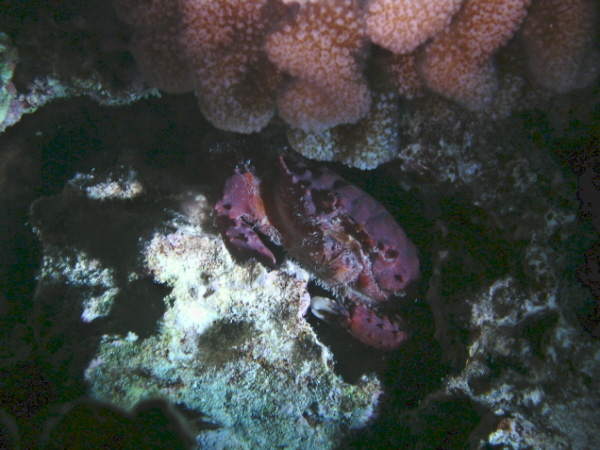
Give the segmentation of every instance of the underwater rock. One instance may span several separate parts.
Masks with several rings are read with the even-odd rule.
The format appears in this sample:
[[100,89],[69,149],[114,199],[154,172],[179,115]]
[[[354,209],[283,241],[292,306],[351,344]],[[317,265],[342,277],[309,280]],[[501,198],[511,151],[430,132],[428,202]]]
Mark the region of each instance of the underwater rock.
[[[443,349],[443,357],[452,368],[437,390],[428,395],[417,408],[401,413],[399,422],[406,423],[409,430],[420,430],[420,443],[431,444],[429,434],[450,432],[456,414],[471,425],[460,424],[464,448],[478,449],[493,448],[521,449],[530,448],[594,448],[599,447],[600,343],[581,327],[576,313],[592,302],[590,292],[576,280],[574,268],[583,250],[595,239],[594,233],[577,220],[577,203],[574,179],[544,144],[503,127],[484,127],[481,122],[458,119],[453,107],[434,110],[424,102],[421,111],[405,123],[412,143],[401,149],[396,176],[409,186],[416,186],[427,202],[428,215],[435,221],[431,249],[431,276],[428,280],[427,300],[435,319],[435,337]],[[434,140],[435,130],[442,130],[443,139]]]
[[20,116],[18,109],[18,103],[16,100],[16,90],[12,81],[14,71],[18,58],[18,51],[13,45],[9,37],[6,33],[0,32],[0,132],[13,123],[17,121]]
[[464,305],[447,303],[445,314],[449,316],[462,314],[470,335],[466,345],[466,359],[460,371],[447,377],[439,390],[427,397],[419,407],[410,413],[411,428],[429,427],[444,405],[455,403],[458,409],[466,411],[472,408],[478,411],[477,426],[470,430],[468,436],[468,448],[481,449],[496,446],[509,449],[539,448],[544,449],[567,448],[579,449],[596,448],[600,443],[597,425],[600,421],[600,412],[597,407],[600,396],[600,342],[591,340],[573,320],[566,302],[574,302],[573,297],[585,298],[588,294],[584,288],[563,282],[550,283],[542,289],[510,277],[506,277],[490,283],[487,288],[464,298]]
[[104,105],[126,105],[158,92],[145,86],[122,42],[127,31],[119,24],[112,6],[94,2],[74,2],[63,10],[60,5],[36,4],[29,2],[15,2],[5,5],[0,22],[0,133],[20,121],[23,115],[33,113],[43,106],[55,100],[84,96]]
[[[365,375],[355,386],[345,382],[333,370],[333,355],[317,338],[304,316],[311,301],[306,289],[308,273],[290,261],[271,271],[255,261],[240,265],[233,260],[209,219],[211,206],[199,189],[182,190],[174,194],[161,194],[156,189],[156,182],[132,169],[120,167],[105,175],[80,174],[70,181],[60,195],[40,199],[32,206],[32,222],[43,246],[43,261],[36,293],[36,335],[54,363],[67,364],[72,372],[82,371],[91,397],[130,411],[141,400],[160,397],[186,409],[192,420],[210,424],[195,437],[200,448],[333,448],[353,430],[365,427],[376,415],[381,384],[374,375]],[[54,346],[58,338],[63,345]]]

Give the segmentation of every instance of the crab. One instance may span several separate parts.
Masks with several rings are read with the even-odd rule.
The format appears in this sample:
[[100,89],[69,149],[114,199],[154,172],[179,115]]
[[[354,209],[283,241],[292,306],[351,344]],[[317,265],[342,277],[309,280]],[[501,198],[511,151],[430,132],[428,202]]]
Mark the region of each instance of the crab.
[[311,311],[319,318],[342,327],[361,342],[380,350],[394,350],[408,339],[409,334],[404,320],[397,316],[388,317],[385,313],[391,303],[405,293],[406,288],[419,279],[419,262],[417,249],[389,212],[372,197],[329,169],[294,159],[282,154],[278,158],[274,175],[263,181],[248,164],[236,168],[233,174],[226,179],[222,197],[215,204],[217,226],[232,251],[241,257],[254,258],[268,266],[276,266],[276,258],[264,239],[284,248],[287,254],[312,273],[321,285],[333,293],[337,300],[316,296],[311,301]]

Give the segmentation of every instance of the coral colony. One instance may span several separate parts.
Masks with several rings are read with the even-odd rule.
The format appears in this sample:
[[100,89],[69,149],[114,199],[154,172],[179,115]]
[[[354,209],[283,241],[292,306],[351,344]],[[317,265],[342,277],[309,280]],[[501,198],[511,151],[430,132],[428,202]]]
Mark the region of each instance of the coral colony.
[[[337,160],[362,168],[371,168],[392,158],[398,137],[396,96],[413,97],[427,92],[438,94],[471,110],[514,109],[521,98],[517,93],[525,78],[553,93],[566,92],[590,84],[598,74],[600,58],[594,44],[598,15],[594,0],[374,0],[370,1],[352,0],[224,0],[205,2],[190,0],[114,0],[120,19],[136,28],[131,50],[148,81],[161,90],[174,93],[194,91],[203,114],[218,128],[245,133],[260,131],[278,114],[289,126],[290,141],[295,150],[311,158],[330,159],[331,147],[351,146],[349,157],[338,151]],[[505,56],[510,59],[525,47],[528,61],[511,62],[501,71],[494,57],[510,41],[518,51],[508,49]],[[358,124],[363,143],[347,143],[358,138],[342,128],[344,124]],[[376,77],[367,74],[369,67],[382,67]],[[372,43],[386,50],[383,56]]]

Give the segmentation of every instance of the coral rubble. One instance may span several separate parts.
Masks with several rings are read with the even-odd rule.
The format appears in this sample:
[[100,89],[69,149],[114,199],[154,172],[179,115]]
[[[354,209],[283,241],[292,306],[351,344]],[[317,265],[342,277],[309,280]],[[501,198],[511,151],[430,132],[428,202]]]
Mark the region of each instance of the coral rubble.
[[[116,171],[107,176],[88,175],[75,177],[60,195],[38,201],[33,208],[33,220],[45,250],[37,293],[39,318],[53,316],[51,328],[42,320],[38,331],[41,341],[48,345],[59,335],[68,336],[68,328],[80,328],[82,323],[100,323],[100,339],[85,338],[88,364],[84,374],[92,396],[130,411],[141,400],[154,397],[165,398],[211,425],[196,437],[201,448],[332,448],[350,430],[363,428],[375,415],[381,384],[372,376],[365,376],[357,385],[349,385],[333,372],[332,353],[320,343],[304,318],[310,299],[306,289],[309,274],[291,262],[269,273],[260,263],[235,264],[221,239],[209,229],[209,204],[201,193],[182,192],[168,198],[151,198],[143,187],[148,181],[127,170]],[[152,282],[165,285],[170,293],[163,299],[136,292],[132,286],[149,276]],[[120,236],[121,246],[99,244],[133,219],[133,230]],[[174,218],[163,223],[166,214],[152,205],[156,202],[179,210]],[[54,224],[67,209],[71,218],[57,229]],[[54,358],[65,359],[65,353]],[[124,319],[122,326],[113,326]]]
[[0,132],[8,126],[16,122],[20,118],[21,112],[16,105],[16,90],[12,81],[14,71],[18,57],[18,52],[12,43],[8,35],[0,31]]
[[[587,295],[582,289],[575,286],[567,287],[549,282],[544,289],[523,285],[510,276],[491,283],[486,290],[464,299],[473,335],[467,347],[467,359],[461,372],[446,379],[441,389],[426,400],[413,417],[413,426],[427,423],[427,417],[438,405],[455,400],[465,399],[485,411],[480,418],[479,426],[473,430],[468,439],[469,448],[478,449],[492,445],[512,449],[533,448],[547,449],[560,448],[595,448],[598,444],[597,427],[589,424],[597,424],[600,419],[600,412],[597,407],[600,370],[600,345],[586,338],[577,325],[569,320],[563,297],[566,288],[571,296]],[[543,276],[554,276],[550,267],[550,272]]]
[[[596,406],[600,395],[600,343],[582,329],[575,315],[577,309],[590,302],[590,292],[577,281],[572,263],[595,236],[587,229],[582,230],[577,223],[575,194],[567,177],[545,147],[525,144],[514,136],[501,138],[496,128],[485,129],[479,122],[458,121],[454,107],[434,114],[424,106],[422,111],[412,117],[410,140],[421,143],[404,147],[400,155],[400,172],[406,176],[405,181],[437,196],[442,189],[446,199],[437,205],[434,245],[432,249],[432,275],[429,281],[427,299],[436,320],[436,337],[450,363],[458,371],[447,376],[439,389],[427,397],[421,405],[402,417],[411,423],[409,429],[425,429],[441,415],[442,406],[455,403],[465,410],[472,408],[477,411],[477,426],[468,430],[464,438],[470,449],[497,446],[510,449],[535,448],[594,448],[598,446],[598,427],[600,414]],[[442,127],[444,140],[432,141],[427,138]],[[583,416],[594,418],[584,422]]]

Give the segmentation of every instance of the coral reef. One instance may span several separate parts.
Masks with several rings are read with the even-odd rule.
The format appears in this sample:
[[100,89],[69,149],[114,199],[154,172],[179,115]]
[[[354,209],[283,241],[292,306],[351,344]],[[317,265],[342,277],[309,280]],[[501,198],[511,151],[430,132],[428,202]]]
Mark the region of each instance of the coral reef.
[[[238,77],[230,90],[206,72],[222,96],[248,102],[261,85],[268,91],[256,120],[270,123],[261,132],[246,138],[213,127],[199,112],[195,94],[160,95],[146,85],[130,52],[145,33],[175,50],[174,33],[181,38],[182,1],[148,0],[120,4],[120,14],[140,18],[127,25],[118,19],[111,3],[100,0],[2,2],[2,93],[11,99],[0,138],[0,444],[17,448],[51,448],[51,440],[82,438],[73,428],[86,421],[87,438],[130,436],[119,424],[151,427],[141,438],[159,435],[170,418],[197,437],[195,448],[293,446],[304,448],[442,448],[453,449],[599,448],[600,254],[598,200],[600,98],[597,83],[597,6],[592,0],[532,0],[521,26],[503,47],[482,59],[483,66],[492,67],[497,92],[478,112],[433,92],[422,75],[428,47],[458,23],[462,9],[437,18],[447,24],[406,54],[367,30],[370,7],[378,26],[377,9],[399,15],[394,3],[383,0],[361,3],[364,35],[350,45],[340,65],[368,88],[371,106],[363,119],[314,132],[291,127],[276,113],[281,96],[298,83],[320,84],[296,67],[294,75],[271,61],[265,48],[254,53],[259,37],[300,33],[302,14],[319,10],[320,0],[249,2],[258,8],[247,16],[248,40],[234,27],[230,34],[243,44],[255,66],[226,65],[214,73]],[[233,166],[268,164],[264,155],[284,149],[286,139],[310,158],[342,162],[322,164],[371,195],[391,213],[419,249],[423,279],[401,313],[412,333],[403,347],[384,354],[319,321],[306,310],[329,294],[268,243],[277,261],[270,271],[257,262],[232,262],[211,215],[212,200]],[[254,145],[251,158],[241,151],[215,168],[212,149],[222,145],[243,146],[250,141]],[[156,65],[170,60],[182,65],[180,92],[195,89],[184,51],[167,58],[156,53]],[[229,54],[217,47],[202,47],[211,57],[240,55],[233,45]],[[161,403],[156,414],[144,415],[144,405]],[[389,36],[399,38],[404,28],[389,26]],[[136,15],[136,5],[146,8],[148,19]],[[210,8],[239,3],[214,0]],[[92,394],[111,403],[103,404],[85,397]],[[177,33],[155,26],[166,21]],[[449,7],[450,1],[419,2]],[[275,77],[270,81],[257,76],[268,71]],[[219,23],[237,17],[231,10]]]
[[[566,92],[591,84],[597,79],[600,55],[595,45],[597,9],[593,0],[578,0],[567,3],[534,1],[527,20],[531,0],[453,0],[408,2],[343,0],[234,2],[229,0],[197,2],[191,0],[167,1],[114,0],[121,19],[135,28],[131,50],[149,82],[168,92],[195,91],[200,107],[208,119],[219,128],[246,133],[258,131],[265,127],[276,112],[289,125],[292,145],[302,154],[324,160],[337,160],[363,168],[371,168],[388,161],[398,148],[398,141],[377,142],[382,129],[388,129],[394,113],[381,114],[381,86],[396,85],[394,95],[410,97],[436,93],[471,110],[494,111],[494,97],[500,96],[504,112],[520,108],[520,99],[525,91],[534,92],[541,85],[552,92]],[[496,55],[509,41],[514,44],[507,54],[523,53],[522,47],[527,47],[529,68],[522,64],[507,69],[496,63]],[[387,75],[387,81],[371,74],[377,61]],[[524,44],[513,38],[525,19]],[[376,142],[365,158],[364,144],[350,144],[357,139],[362,142]],[[393,52],[383,57],[371,42]],[[530,73],[537,81],[530,85]]]
[[[346,434],[337,426],[348,422],[336,415],[354,411],[354,424],[366,422],[376,404],[365,399],[380,390],[372,377],[352,386],[345,383],[329,367],[340,360],[320,344],[302,315],[308,306],[307,274],[289,261],[269,272],[258,263],[234,264],[210,223],[208,201],[197,189],[182,188],[175,177],[155,177],[127,167],[100,174],[78,175],[60,195],[35,202],[32,219],[44,246],[45,260],[36,295],[37,313],[34,321],[42,348],[47,349],[50,358],[84,373],[92,395],[128,409],[147,396],[164,395],[178,407],[190,408],[192,420],[205,423],[198,440],[209,448],[225,441],[231,445],[260,442],[245,430],[256,429],[271,442],[282,442],[292,432],[273,427],[273,423],[293,424],[295,434],[305,426],[333,446]],[[568,273],[575,252],[586,247],[590,236],[577,225],[575,193],[567,177],[545,149],[513,143],[495,128],[482,129],[479,122],[456,124],[456,110],[451,107],[435,116],[426,108],[406,125],[414,144],[386,169],[425,202],[427,221],[417,220],[415,237],[425,255],[424,297],[431,308],[443,360],[454,368],[436,377],[432,388],[408,406],[386,412],[379,427],[401,431],[366,435],[363,448],[408,448],[405,440],[436,446],[442,429],[454,431],[452,420],[443,413],[460,418],[463,440],[447,447],[458,448],[467,441],[473,449],[497,443],[516,450],[536,441],[543,449],[562,444],[583,448],[596,446],[596,428],[581,425],[581,416],[596,417],[598,346],[578,325],[572,309],[589,301],[589,293]],[[422,366],[431,356],[430,346],[405,368],[408,353],[390,354],[402,369],[388,375],[388,394],[402,397],[407,389],[406,374],[411,373],[421,384],[428,376]],[[274,394],[278,391],[293,391],[296,404]],[[98,317],[86,323],[81,315],[95,310]],[[434,130],[442,131],[446,140],[430,140]],[[269,432],[260,427],[264,417],[271,417]],[[305,368],[314,382],[296,372]],[[170,289],[154,291],[157,282]],[[78,334],[82,326],[95,332]],[[421,330],[410,341],[417,344]],[[353,365],[361,359],[353,353]],[[63,345],[54,345],[59,335]]]
[[552,2],[521,0],[492,0],[395,2],[384,0],[271,1],[115,0],[112,5],[90,2],[88,6],[73,6],[75,12],[69,20],[57,20],[44,8],[37,21],[27,21],[7,35],[5,56],[17,51],[25,56],[16,61],[2,67],[17,76],[3,90],[4,103],[11,99],[1,128],[17,122],[24,113],[31,112],[54,99],[85,95],[105,104],[126,104],[158,91],[143,84],[139,69],[149,84],[168,93],[194,92],[203,115],[220,129],[246,133],[259,132],[269,124],[286,127],[293,149],[310,158],[339,162],[363,169],[372,169],[391,160],[399,152],[402,136],[398,129],[398,115],[411,114],[415,104],[402,101],[419,97],[446,98],[481,113],[473,115],[484,121],[503,119],[513,111],[546,106],[553,95],[592,85],[599,75],[600,55],[596,46],[598,9],[592,0]]
[[[448,377],[440,390],[428,398],[413,416],[413,426],[424,422],[436,405],[456,399],[467,398],[477,407],[486,409],[478,426],[468,438],[469,448],[484,448],[490,445],[513,449],[533,447],[542,449],[565,448],[595,448],[598,444],[597,428],[588,424],[600,421],[600,412],[596,406],[599,398],[600,344],[585,337],[577,325],[569,320],[568,313],[564,308],[564,290],[568,290],[570,296],[586,296],[585,290],[577,286],[566,286],[552,280],[541,289],[523,284],[510,276],[490,283],[486,290],[464,299],[473,337],[467,344],[467,360],[460,373]],[[547,279],[556,275],[549,263],[550,272],[542,276]]]
[[[140,186],[157,186],[156,181],[125,168],[106,174],[74,177],[60,195],[39,200],[34,204],[32,220],[44,246],[44,259],[36,293],[38,318],[51,317],[51,327],[42,319],[37,332],[45,348],[60,335],[64,338],[87,322],[100,327],[95,337],[87,337],[78,343],[90,351],[83,358],[89,362],[84,374],[92,397],[130,410],[141,400],[156,397],[165,398],[211,425],[196,434],[200,448],[247,448],[284,446],[288,448],[333,448],[350,430],[362,428],[374,418],[381,385],[373,376],[365,376],[357,385],[349,385],[333,372],[332,353],[320,343],[304,316],[311,300],[305,288],[309,274],[291,262],[270,272],[256,262],[242,265],[235,263],[219,237],[210,230],[210,206],[202,193],[183,190],[174,195],[158,199]],[[169,288],[167,297],[153,297],[133,287],[137,283],[144,285],[159,283]],[[119,234],[124,223],[136,224],[130,232],[119,236],[120,246],[104,246],[106,236]],[[57,229],[54,225],[68,209],[70,219]],[[67,346],[52,359],[69,360]],[[179,210],[172,219],[162,210],[165,206]]]

